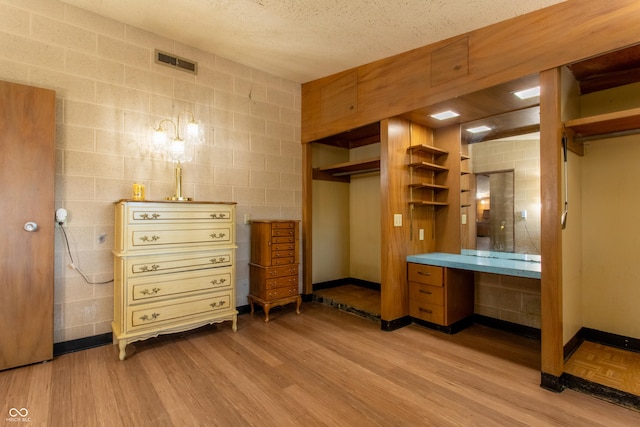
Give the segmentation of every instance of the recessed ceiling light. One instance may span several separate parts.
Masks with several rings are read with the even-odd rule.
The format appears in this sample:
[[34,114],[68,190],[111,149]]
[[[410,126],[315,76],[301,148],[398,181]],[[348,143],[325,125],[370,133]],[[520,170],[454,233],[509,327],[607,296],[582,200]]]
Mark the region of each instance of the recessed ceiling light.
[[520,91],[514,92],[514,95],[521,99],[527,99],[540,96],[540,86],[537,86],[532,88],[526,89]]
[[431,117],[432,117],[439,120],[443,120],[459,116],[459,114],[453,111],[447,110],[449,111],[439,112],[441,113],[432,114]]
[[481,126],[465,129],[469,132],[474,133],[479,133],[489,131],[493,128],[483,125]]

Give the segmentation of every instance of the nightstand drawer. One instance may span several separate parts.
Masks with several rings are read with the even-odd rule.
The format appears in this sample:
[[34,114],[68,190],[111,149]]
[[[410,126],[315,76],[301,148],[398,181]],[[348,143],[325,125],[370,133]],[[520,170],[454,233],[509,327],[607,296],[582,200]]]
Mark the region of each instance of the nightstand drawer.
[[444,287],[438,286],[427,285],[415,282],[410,282],[409,284],[410,296],[409,294],[410,299],[426,303],[443,306],[444,304]]
[[443,286],[444,280],[444,268],[442,267],[427,265],[412,263],[408,263],[408,280],[411,282],[416,282],[436,286]]

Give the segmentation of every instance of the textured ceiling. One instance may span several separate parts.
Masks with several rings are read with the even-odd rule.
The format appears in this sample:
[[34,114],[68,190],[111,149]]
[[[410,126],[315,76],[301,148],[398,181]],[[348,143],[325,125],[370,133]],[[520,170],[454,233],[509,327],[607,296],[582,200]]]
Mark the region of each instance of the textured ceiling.
[[301,83],[309,81],[422,46],[558,3],[564,0],[216,0],[61,0],[66,3],[126,23],[240,63]]

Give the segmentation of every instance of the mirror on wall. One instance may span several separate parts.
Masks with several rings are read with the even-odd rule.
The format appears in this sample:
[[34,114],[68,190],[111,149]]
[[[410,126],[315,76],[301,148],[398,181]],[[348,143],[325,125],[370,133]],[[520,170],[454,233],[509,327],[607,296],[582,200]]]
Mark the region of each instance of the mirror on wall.
[[[494,140],[485,141],[469,145],[470,167],[475,183],[475,203],[475,247],[463,247],[463,249],[472,249],[532,254],[540,254],[540,169],[539,134],[535,133]],[[473,238],[468,246],[473,246]]]

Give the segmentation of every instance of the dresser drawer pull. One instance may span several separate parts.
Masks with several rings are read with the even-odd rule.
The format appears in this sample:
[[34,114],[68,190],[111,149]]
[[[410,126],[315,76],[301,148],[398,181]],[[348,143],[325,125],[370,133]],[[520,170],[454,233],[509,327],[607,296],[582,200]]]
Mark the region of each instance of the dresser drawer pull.
[[144,241],[142,242],[147,242],[151,241],[152,242],[156,241],[160,239],[160,237],[156,235],[154,235],[150,237],[146,236],[144,236],[140,237],[140,240]]
[[421,289],[420,288],[419,292],[424,294],[431,295],[432,295],[432,292],[430,291],[425,290]]
[[213,219],[228,219],[229,217],[227,213],[214,213],[209,216]]
[[215,234],[217,233],[213,233],[209,235],[214,239],[221,239],[225,237],[226,235],[226,233],[221,233]]
[[158,313],[152,313],[151,316],[146,315],[146,314],[139,318],[141,319],[139,320],[146,321],[154,320],[160,316],[160,314]]
[[419,311],[421,312],[425,312],[431,314],[433,313],[433,311],[429,309],[424,309],[426,308],[419,307]]
[[223,307],[226,303],[226,301],[222,300],[218,302],[214,302],[210,304],[209,305],[213,308]]
[[227,280],[223,278],[221,279],[215,279],[210,282],[213,285],[220,285],[225,283],[226,281]]
[[220,256],[222,257],[216,258],[218,259],[214,258],[210,259],[210,262],[214,264],[223,263],[228,261],[226,257]]
[[418,271],[419,276],[420,275],[427,276],[431,276],[431,273],[429,272]]
[[142,265],[140,268],[141,271],[144,272],[150,271],[154,271],[158,270],[160,266],[155,264],[152,264],[150,267],[146,265]]
[[139,292],[142,294],[145,295],[153,295],[158,293],[161,289],[162,288],[154,288],[151,290],[145,289]]
[[160,214],[156,213],[154,213],[150,215],[146,213],[140,215],[141,219],[146,220],[155,220],[159,218],[160,216]]

